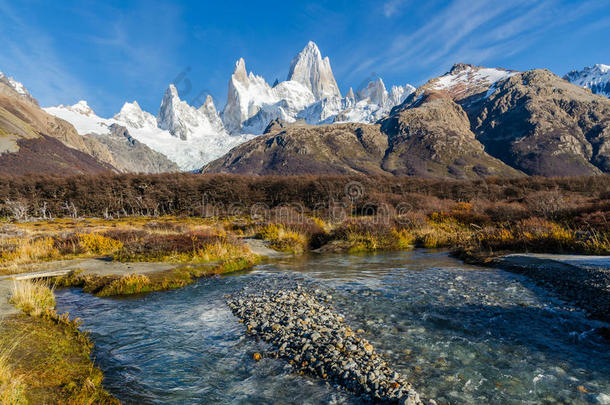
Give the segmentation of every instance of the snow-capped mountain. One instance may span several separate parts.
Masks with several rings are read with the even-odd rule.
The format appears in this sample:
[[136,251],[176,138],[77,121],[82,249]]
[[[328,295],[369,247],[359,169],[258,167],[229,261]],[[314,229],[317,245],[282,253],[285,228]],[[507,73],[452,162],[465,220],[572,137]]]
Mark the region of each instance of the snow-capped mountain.
[[598,64],[590,67],[586,67],[581,71],[571,71],[564,76],[564,79],[570,81],[570,82],[579,86],[589,88],[595,94],[600,94],[610,98],[610,65]]
[[226,106],[221,117],[228,132],[239,133],[261,134],[270,122],[277,119],[291,123],[297,120],[303,120],[312,125],[327,124],[334,122],[361,122],[368,123],[377,121],[394,106],[401,103],[414,90],[414,86],[394,86],[389,94],[380,78],[369,83],[355,95],[351,88],[346,96],[342,97],[333,74],[328,57],[324,57],[315,43],[309,42],[304,49],[297,54],[290,64],[288,80],[278,83],[272,87],[262,77],[246,71],[244,59],[238,60],[230,80]]
[[[210,161],[220,156],[233,147],[251,138],[247,135],[230,136],[223,129],[217,127],[221,123],[216,112],[216,121],[208,118],[211,111],[216,111],[210,98],[200,109],[195,109],[180,100],[176,92],[169,88],[168,92],[172,98],[171,103],[162,104],[159,116],[166,117],[166,121],[161,120],[167,129],[163,129],[161,125],[153,115],[142,110],[137,102],[125,103],[120,112],[112,118],[107,119],[97,116],[84,100],[72,106],[47,107],[45,111],[71,123],[80,135],[91,134],[106,135],[110,134],[112,124],[118,124],[125,127],[131,136],[154,150],[163,154],[173,161],[183,170],[192,170],[198,168],[202,161]],[[169,128],[174,128],[174,133],[170,132]],[[178,132],[183,128],[185,132]]]
[[273,119],[279,118],[285,121],[292,122],[296,119],[298,112],[315,101],[312,92],[301,83],[294,81],[287,81],[279,83],[272,88],[263,77],[255,75],[251,72],[247,73],[244,60],[240,58],[236,63],[234,71],[229,82],[227,102],[222,114],[222,119],[226,129],[232,133],[247,133],[260,134]]
[[342,97],[333,74],[329,58],[323,56],[315,43],[310,42],[291,61],[287,80],[270,86],[263,77],[247,71],[245,62],[241,57],[236,63],[228,85],[227,102],[220,115],[210,95],[199,109],[181,100],[175,86],[170,84],[165,93],[156,117],[140,108],[137,102],[125,103],[120,112],[110,119],[101,118],[94,113],[84,100],[71,106],[48,107],[44,110],[73,124],[81,136],[88,133],[108,134],[110,125],[116,123],[126,127],[131,136],[174,161],[184,170],[195,169],[225,153],[233,147],[257,135],[262,134],[271,121],[278,119],[290,123],[301,119],[313,125],[337,122],[374,122],[386,115],[393,107],[403,102],[414,89],[411,85],[395,86],[388,92],[380,77],[363,86],[355,95],[351,87],[346,96]]
[[12,77],[6,76],[4,73],[0,72],[0,93],[7,92],[16,93],[20,97],[38,106],[38,103],[34,97],[28,91],[23,84],[17,81]]

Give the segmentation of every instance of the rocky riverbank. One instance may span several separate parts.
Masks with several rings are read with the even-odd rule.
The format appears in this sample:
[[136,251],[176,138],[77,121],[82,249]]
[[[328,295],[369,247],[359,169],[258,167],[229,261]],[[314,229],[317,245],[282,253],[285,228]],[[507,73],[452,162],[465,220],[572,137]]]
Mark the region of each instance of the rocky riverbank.
[[526,275],[538,284],[550,289],[565,299],[575,304],[584,310],[592,317],[610,323],[610,257],[593,256],[535,254],[510,254],[495,259],[488,264],[513,272]]
[[[405,377],[393,370],[382,357],[377,354],[369,342],[359,337],[346,325],[342,316],[333,310],[330,303],[332,297],[317,290],[311,292],[298,286],[292,289],[280,289],[274,292],[264,291],[249,293],[243,292],[229,297],[228,304],[234,314],[245,324],[248,334],[273,344],[276,351],[267,355],[287,359],[296,371],[327,380],[368,400],[384,403],[396,403],[408,405],[436,404],[433,400],[423,401]],[[254,358],[259,360],[261,355],[256,353]]]

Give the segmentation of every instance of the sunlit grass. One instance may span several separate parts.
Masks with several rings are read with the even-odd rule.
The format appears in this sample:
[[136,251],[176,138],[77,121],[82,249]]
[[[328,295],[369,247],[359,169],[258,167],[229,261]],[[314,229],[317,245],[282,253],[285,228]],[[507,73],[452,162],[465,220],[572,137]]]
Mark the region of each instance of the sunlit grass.
[[13,342],[12,346],[7,344],[0,346],[0,403],[4,405],[25,405],[29,403],[25,395],[26,387],[23,381],[24,380],[22,376],[16,374],[10,364],[10,355],[14,348],[18,342]]
[[301,253],[306,250],[308,243],[307,236],[296,231],[290,230],[280,224],[275,224],[271,223],[264,226],[259,229],[257,236],[262,239],[268,241],[271,247],[279,251],[291,253]]
[[27,314],[33,316],[39,316],[55,308],[55,298],[52,289],[43,281],[28,281],[15,281],[11,289],[11,293],[10,302]]
[[36,239],[32,239],[10,238],[6,239],[1,242],[2,248],[0,255],[0,264],[5,265],[15,265],[32,263],[34,262],[51,260],[59,258],[60,254],[58,250],[54,245],[54,240],[50,237],[43,237]]

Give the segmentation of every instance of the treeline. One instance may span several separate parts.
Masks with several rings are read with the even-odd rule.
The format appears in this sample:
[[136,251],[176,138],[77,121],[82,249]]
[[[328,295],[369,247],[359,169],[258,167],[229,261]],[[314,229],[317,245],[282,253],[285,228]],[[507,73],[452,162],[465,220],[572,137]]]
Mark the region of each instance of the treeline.
[[[398,207],[406,204],[416,210],[428,211],[446,202],[465,202],[482,201],[486,204],[525,204],[525,209],[531,206],[544,210],[546,205],[553,205],[570,204],[573,208],[583,201],[596,201],[604,207],[603,201],[610,199],[610,175],[586,177],[556,178],[542,178],[532,177],[513,179],[490,178],[478,180],[440,180],[404,177],[320,176],[270,176],[206,175],[181,173],[153,175],[110,174],[63,177],[35,175],[0,178],[0,216],[18,219],[60,217],[100,217],[180,215],[199,216],[246,213],[259,206],[271,209],[285,205],[297,205],[305,210],[317,210],[335,204],[349,205],[355,210],[385,204],[390,207]],[[545,195],[542,199],[535,196]]]

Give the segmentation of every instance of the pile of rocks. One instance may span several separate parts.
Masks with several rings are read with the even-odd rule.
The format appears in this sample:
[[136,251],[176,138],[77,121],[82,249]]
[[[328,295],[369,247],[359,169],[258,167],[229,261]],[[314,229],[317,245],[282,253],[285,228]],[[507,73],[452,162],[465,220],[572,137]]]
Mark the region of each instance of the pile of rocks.
[[[322,294],[320,301],[313,297],[320,294],[319,290],[313,291],[313,295],[298,286],[296,289],[281,289],[275,292],[239,293],[228,298],[228,304],[232,311],[245,325],[249,334],[262,339],[274,345],[277,351],[271,355],[287,359],[297,371],[328,380],[367,399],[380,402],[420,405],[425,404],[406,379],[392,369],[375,351],[372,345],[364,339],[358,337],[345,323],[343,317],[330,308],[331,295]],[[434,400],[424,402],[433,405]]]

